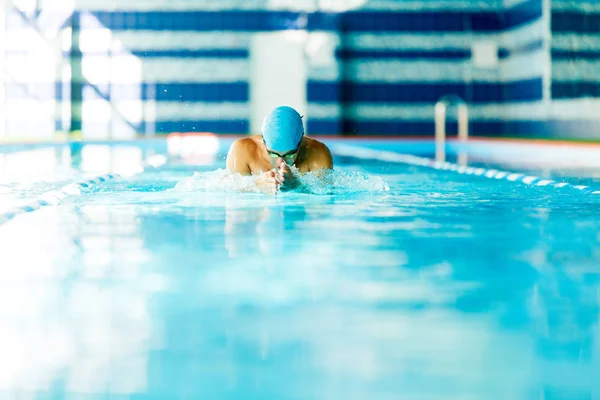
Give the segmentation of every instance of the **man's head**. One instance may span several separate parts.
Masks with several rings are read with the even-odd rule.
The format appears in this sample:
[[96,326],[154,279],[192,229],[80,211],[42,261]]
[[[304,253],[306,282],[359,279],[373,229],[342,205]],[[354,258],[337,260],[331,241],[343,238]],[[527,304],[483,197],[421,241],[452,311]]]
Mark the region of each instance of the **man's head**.
[[266,148],[272,161],[275,162],[279,157],[283,158],[286,163],[291,164],[295,161],[304,132],[302,118],[298,112],[292,108],[287,106],[280,106],[271,111],[264,119],[261,131]]

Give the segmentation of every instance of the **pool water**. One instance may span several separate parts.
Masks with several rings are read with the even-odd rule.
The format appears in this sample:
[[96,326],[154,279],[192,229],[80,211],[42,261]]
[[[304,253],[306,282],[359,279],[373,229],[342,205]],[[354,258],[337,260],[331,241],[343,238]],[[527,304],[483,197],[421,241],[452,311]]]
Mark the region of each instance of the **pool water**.
[[219,191],[173,191],[183,179],[225,167],[222,155],[201,165],[176,159],[119,181],[107,182],[55,206],[18,216],[0,227],[0,398],[49,399],[372,399],[589,399],[600,396],[600,309],[600,221],[597,216],[600,201],[596,197],[397,164],[335,157],[338,170],[348,173],[354,171],[380,178],[390,187],[331,195],[288,193],[275,197]]

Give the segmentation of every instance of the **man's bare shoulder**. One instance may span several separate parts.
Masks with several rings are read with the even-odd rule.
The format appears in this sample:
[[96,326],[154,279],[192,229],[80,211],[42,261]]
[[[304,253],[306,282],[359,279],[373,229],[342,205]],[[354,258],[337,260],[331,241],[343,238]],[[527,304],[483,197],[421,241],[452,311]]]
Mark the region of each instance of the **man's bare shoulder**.
[[305,137],[306,142],[305,143],[306,148],[310,151],[311,154],[319,155],[320,154],[330,154],[330,151],[328,147],[322,142],[316,139],[308,137]]
[[226,165],[227,164],[227,169],[241,173],[250,173],[251,169],[250,164],[252,159],[254,159],[258,149],[258,144],[255,136],[239,138],[232,144],[228,152]]
[[258,145],[257,140],[257,136],[251,136],[238,139],[232,144],[231,149],[236,152],[241,151],[247,152],[256,150]]
[[310,149],[316,151],[320,151],[329,150],[327,146],[322,142],[316,139],[309,137],[305,137],[305,146]]
[[333,163],[331,153],[328,147],[322,142],[318,140],[313,138],[305,137],[305,147],[308,151],[308,162],[310,166],[310,170],[314,170],[326,168],[333,168]]

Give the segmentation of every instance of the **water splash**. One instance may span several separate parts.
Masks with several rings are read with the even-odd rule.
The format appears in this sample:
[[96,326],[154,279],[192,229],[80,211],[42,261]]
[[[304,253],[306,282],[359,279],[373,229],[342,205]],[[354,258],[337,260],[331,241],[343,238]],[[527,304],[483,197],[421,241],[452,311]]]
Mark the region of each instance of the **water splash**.
[[254,177],[250,176],[243,176],[224,169],[217,169],[219,170],[203,173],[195,172],[193,176],[188,178],[183,179],[177,183],[173,190],[179,192],[203,191],[214,192],[260,192],[256,186],[254,181]]
[[[300,175],[300,186],[292,192],[322,195],[345,194],[372,192],[389,192],[389,186],[381,177],[355,171],[332,170],[325,172],[314,173],[310,172]],[[173,190],[179,192],[201,191],[216,192],[245,192],[256,193],[260,192],[254,182],[254,176],[244,176],[222,169],[204,173],[196,173],[191,177],[183,179],[177,183]]]
[[356,171],[344,171],[335,169],[330,171],[315,173],[310,172],[306,174],[301,175],[301,186],[299,191],[312,194],[326,195],[337,194],[345,194],[371,192],[386,192],[390,190],[388,185],[381,177]]

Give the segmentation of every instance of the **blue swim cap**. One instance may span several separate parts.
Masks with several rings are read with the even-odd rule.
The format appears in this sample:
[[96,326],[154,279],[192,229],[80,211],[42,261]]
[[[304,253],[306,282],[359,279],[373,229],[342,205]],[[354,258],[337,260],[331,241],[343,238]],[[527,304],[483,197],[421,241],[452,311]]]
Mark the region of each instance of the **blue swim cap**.
[[284,153],[296,149],[300,143],[304,133],[304,129],[302,119],[299,113],[291,107],[285,106],[280,106],[271,111],[264,119],[261,132],[268,148],[280,153]]

